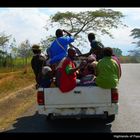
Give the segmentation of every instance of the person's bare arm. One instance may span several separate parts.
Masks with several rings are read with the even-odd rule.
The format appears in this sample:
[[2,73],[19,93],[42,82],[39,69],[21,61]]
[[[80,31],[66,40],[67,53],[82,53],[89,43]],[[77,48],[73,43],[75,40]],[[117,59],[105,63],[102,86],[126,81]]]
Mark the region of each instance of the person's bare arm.
[[63,29],[63,32],[67,33],[68,36],[72,36],[71,33]]
[[78,67],[74,68],[70,68],[69,66],[65,69],[67,69],[66,72],[68,74],[72,74],[78,70],[79,70],[85,66],[82,62]]

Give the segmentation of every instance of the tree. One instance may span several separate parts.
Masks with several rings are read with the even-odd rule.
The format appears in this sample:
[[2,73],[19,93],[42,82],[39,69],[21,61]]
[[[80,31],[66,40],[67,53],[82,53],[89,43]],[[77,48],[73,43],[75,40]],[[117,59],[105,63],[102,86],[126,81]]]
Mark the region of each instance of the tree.
[[44,51],[49,47],[51,43],[55,38],[56,37],[49,35],[51,36],[46,37],[46,39],[41,39],[40,43],[42,48]]
[[4,34],[0,34],[0,46],[4,46],[8,41],[9,43],[9,40],[11,36],[12,35],[7,36]]
[[32,51],[31,50],[31,46],[29,40],[26,40],[24,41],[19,45],[18,50],[18,56],[24,59],[22,60],[25,60],[25,63],[24,63],[27,67],[27,60],[29,56],[30,58]]
[[12,56],[13,57],[15,58],[17,55],[17,46],[16,39],[14,37],[13,40],[10,45]]
[[4,34],[6,33],[0,33],[0,61],[1,65],[0,63],[1,66],[6,66],[6,58],[8,57],[5,57],[9,55],[8,54],[6,51],[7,49],[6,48],[11,37],[11,35],[7,36],[7,35]]
[[18,50],[16,40],[14,37],[13,40],[10,45],[11,53],[10,54],[11,58],[11,62],[12,70],[12,72],[15,65],[16,65],[16,61],[18,53]]
[[0,36],[0,48],[1,46],[3,50],[4,48],[7,44],[9,41],[11,37],[11,35],[7,36],[3,33],[1,33]]
[[3,66],[5,58],[5,54],[6,54],[4,51],[0,50],[0,66]]
[[135,28],[131,31],[131,35],[129,35],[133,37],[133,39],[138,39],[138,41],[136,42],[131,42],[137,45],[137,47],[140,47],[140,29],[139,28]]
[[[121,25],[125,25],[123,24],[122,24],[121,20],[124,16],[121,12],[117,11],[114,11],[110,9],[99,9],[101,10],[92,11],[78,12],[80,13],[67,12],[63,13],[59,12],[52,16],[51,17],[51,23],[53,23],[55,22],[62,26],[63,28],[67,28],[68,31],[75,34],[74,35],[74,36],[78,36],[80,32],[85,33],[89,33],[87,32],[92,31],[96,32],[99,31],[103,34],[106,34],[112,37],[111,33],[108,31],[113,28],[118,28],[120,24]],[[48,27],[46,24],[46,29],[48,29]],[[52,25],[53,27],[53,24]]]
[[132,39],[136,39],[139,41],[135,42],[131,42],[134,44],[136,44],[136,48],[134,50],[130,50],[128,51],[132,57],[133,55],[138,63],[139,61],[140,63],[140,29],[139,28],[135,28],[132,30],[131,31],[130,37],[131,36],[134,38]]
[[122,56],[122,50],[118,48],[111,48],[113,49],[113,53],[117,56],[119,57]]
[[[87,44],[87,39],[85,38],[85,34],[87,36],[88,33],[92,31],[93,32],[97,34],[100,33],[103,35],[106,34],[110,36],[111,37],[113,37],[110,32],[110,29],[114,28],[118,28],[120,25],[127,26],[123,24],[121,20],[124,16],[121,12],[117,11],[113,11],[112,9],[98,9],[100,10],[92,11],[88,11],[76,13],[72,12],[68,12],[68,11],[64,13],[58,12],[50,17],[51,25],[52,29],[54,27],[58,27],[60,26],[64,28],[62,29],[68,29],[66,30],[72,33],[73,33],[76,39],[75,42],[77,47],[82,45],[82,46]],[[45,27],[47,31],[50,27],[50,26],[48,21],[46,26]],[[49,39],[50,37],[48,36],[47,42],[51,43]]]

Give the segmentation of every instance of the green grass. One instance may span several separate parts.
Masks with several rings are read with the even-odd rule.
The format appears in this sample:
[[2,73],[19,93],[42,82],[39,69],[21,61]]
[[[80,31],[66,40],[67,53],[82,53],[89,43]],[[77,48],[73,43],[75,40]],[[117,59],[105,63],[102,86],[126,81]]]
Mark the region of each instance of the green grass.
[[[35,92],[36,92],[35,88],[28,89],[27,87],[35,83],[35,77],[30,64],[30,59],[28,60],[28,64],[26,67],[21,64],[22,60],[21,59],[17,59],[14,63],[15,65],[12,69],[11,67],[1,68],[0,66],[0,101],[1,99],[0,106],[1,106],[0,109],[0,132],[3,131],[12,123],[25,111],[33,104],[35,104],[36,100],[36,96]],[[22,92],[18,92],[18,90],[22,90]],[[27,70],[26,72],[25,74],[25,70]],[[22,89],[25,88],[24,90]]]
[[[11,61],[9,62],[8,63],[6,67],[2,67],[1,65],[0,69],[0,73],[14,72],[26,67],[26,63],[24,59],[20,58],[15,58],[17,59],[13,59],[11,63]],[[31,57],[27,59],[27,65],[28,67],[31,66],[31,61],[32,57]]]

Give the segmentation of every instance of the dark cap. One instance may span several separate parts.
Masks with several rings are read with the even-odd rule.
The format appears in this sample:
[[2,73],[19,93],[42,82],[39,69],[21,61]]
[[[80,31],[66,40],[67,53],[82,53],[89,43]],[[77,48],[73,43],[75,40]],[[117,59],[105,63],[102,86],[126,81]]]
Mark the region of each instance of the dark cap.
[[38,45],[33,45],[32,48],[32,50],[41,50],[41,47]]

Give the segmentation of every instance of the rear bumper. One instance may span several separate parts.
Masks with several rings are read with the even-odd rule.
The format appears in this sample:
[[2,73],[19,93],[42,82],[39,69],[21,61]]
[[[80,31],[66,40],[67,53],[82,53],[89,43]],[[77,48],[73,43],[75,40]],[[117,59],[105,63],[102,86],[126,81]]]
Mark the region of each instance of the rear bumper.
[[54,114],[54,116],[61,117],[66,117],[71,118],[78,117],[82,118],[87,117],[91,118],[95,117],[96,118],[103,117],[103,118],[107,116],[105,115],[114,115],[118,114],[118,109],[119,105],[118,103],[115,103],[111,104],[111,106],[106,106],[90,107],[85,107],[79,108],[81,107],[75,108],[56,108],[50,107],[52,108],[42,106],[38,106],[38,113],[41,114],[49,115],[50,114]]
[[92,115],[86,114],[82,114],[72,115],[74,114],[68,115],[64,115],[50,114],[53,115],[53,118],[62,119],[70,119],[68,118],[72,119],[76,119],[74,118],[78,119],[82,119],[87,118],[85,119],[90,118],[88,119],[93,118],[97,118],[106,119],[108,115],[106,113],[102,114],[96,114]]

